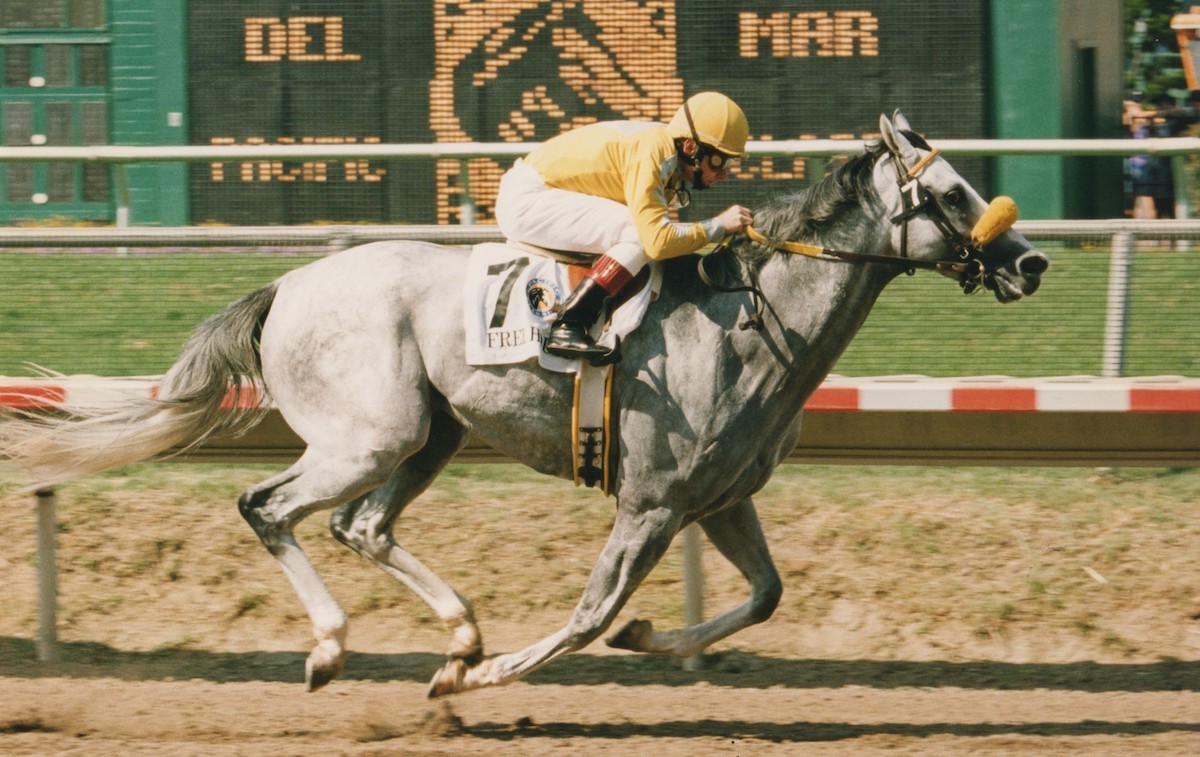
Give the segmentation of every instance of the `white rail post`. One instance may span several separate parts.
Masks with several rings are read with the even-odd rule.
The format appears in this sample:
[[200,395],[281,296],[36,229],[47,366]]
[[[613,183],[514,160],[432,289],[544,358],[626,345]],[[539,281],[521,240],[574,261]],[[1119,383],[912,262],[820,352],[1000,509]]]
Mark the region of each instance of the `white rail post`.
[[1129,295],[1129,283],[1134,247],[1134,234],[1122,232],[1113,235],[1109,274],[1106,310],[1106,317],[1102,363],[1102,376],[1106,378],[1121,377],[1124,371],[1125,346]]
[[459,170],[460,187],[462,194],[459,210],[459,225],[471,225],[475,223],[476,207],[473,198],[470,177],[470,167],[469,160],[462,159],[458,160]]
[[56,501],[54,488],[44,488],[36,491],[37,524],[37,548],[39,599],[39,626],[37,646],[37,657],[40,662],[54,662],[57,658],[57,602],[56,537]]
[[[115,163],[112,170],[117,192],[116,225],[119,228],[126,228],[130,227],[131,209],[131,195],[127,171],[125,163]],[[118,247],[115,253],[119,256],[128,256],[129,247]]]
[[[684,623],[689,626],[702,622],[704,618],[703,601],[704,580],[701,557],[701,529],[695,522],[685,527],[681,533],[682,568],[684,588]],[[702,665],[702,658],[700,653],[684,659],[683,664],[684,669],[690,671],[698,670]]]
[[1190,188],[1188,178],[1188,155],[1174,155],[1170,158],[1172,169],[1173,187],[1175,199],[1175,218],[1180,219],[1190,218]]
[[[1172,155],[1171,160],[1175,202],[1175,219],[1191,219],[1191,186],[1189,164],[1191,156],[1187,155]],[[1191,250],[1192,242],[1186,238],[1172,240],[1172,244],[1176,252],[1186,252]]]

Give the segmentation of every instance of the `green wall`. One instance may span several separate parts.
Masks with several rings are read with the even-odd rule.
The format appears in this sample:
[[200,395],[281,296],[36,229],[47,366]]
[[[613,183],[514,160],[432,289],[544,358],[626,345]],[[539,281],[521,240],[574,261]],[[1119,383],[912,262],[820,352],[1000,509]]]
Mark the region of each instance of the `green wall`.
[[[109,23],[112,36],[111,57],[111,143],[121,145],[182,145],[187,143],[186,115],[185,38],[185,0],[109,0]],[[142,164],[126,167],[132,212],[130,223],[136,225],[179,225],[188,223],[187,168],[185,163]]]
[[[995,0],[990,4],[991,32],[992,137],[999,139],[1088,139],[1127,137],[1121,126],[1123,46],[1121,0]],[[1004,156],[993,158],[993,191],[1015,197],[1025,218],[1109,218],[1123,215],[1122,158],[1110,156]]]
[[[1061,136],[1063,118],[1057,50],[1059,35],[1058,3],[1051,0],[1002,0],[990,4],[993,102],[992,121],[993,137],[999,139],[1057,138]],[[1062,158],[1054,156],[1000,156],[993,159],[993,186],[995,193],[1012,196],[1017,202],[1023,219],[1063,219],[1065,210],[1063,195],[1064,166]]]

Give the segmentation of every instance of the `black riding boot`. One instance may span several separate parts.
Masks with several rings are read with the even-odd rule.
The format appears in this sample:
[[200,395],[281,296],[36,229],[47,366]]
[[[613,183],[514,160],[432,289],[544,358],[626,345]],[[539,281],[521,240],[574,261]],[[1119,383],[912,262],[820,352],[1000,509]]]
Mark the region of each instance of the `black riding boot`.
[[563,304],[543,346],[544,351],[552,355],[570,359],[581,358],[591,361],[609,355],[610,350],[597,344],[587,332],[599,318],[609,294],[602,286],[590,278],[584,278]]

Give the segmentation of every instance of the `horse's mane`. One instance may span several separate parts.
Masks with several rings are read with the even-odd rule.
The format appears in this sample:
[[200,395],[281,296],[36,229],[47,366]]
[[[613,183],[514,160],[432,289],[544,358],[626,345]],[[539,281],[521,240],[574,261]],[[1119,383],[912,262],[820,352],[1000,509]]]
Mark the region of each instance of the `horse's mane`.
[[[844,230],[836,228],[846,215],[859,209],[874,196],[872,172],[875,161],[888,150],[880,139],[868,143],[862,153],[834,161],[825,175],[813,185],[795,193],[779,196],[765,206],[755,210],[755,228],[772,239],[829,245],[836,244],[836,235],[853,233],[852,227]],[[760,265],[771,256],[773,251],[744,237],[737,237],[730,246],[739,258],[751,264]],[[915,133],[905,131],[904,135],[914,145],[923,149],[930,149],[924,139]]]

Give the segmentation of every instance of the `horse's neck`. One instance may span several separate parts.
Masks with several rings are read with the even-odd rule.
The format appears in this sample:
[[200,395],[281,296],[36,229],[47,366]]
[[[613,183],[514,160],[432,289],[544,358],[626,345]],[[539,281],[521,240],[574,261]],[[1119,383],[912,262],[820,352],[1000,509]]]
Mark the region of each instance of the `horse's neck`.
[[[824,349],[837,349],[838,354],[858,331],[885,285],[894,276],[894,272],[859,263],[777,254],[765,263],[760,277],[782,325],[799,351],[821,342]],[[817,241],[826,248],[875,253],[887,252],[890,226],[883,218],[870,218],[864,210],[863,216],[847,224],[861,230],[851,239],[843,234]]]
[[[780,320],[796,352],[805,352],[820,343],[822,352],[834,351],[836,357],[857,332],[886,283],[894,276],[894,272],[880,271],[877,267],[839,261],[806,259],[777,253],[762,266],[761,278],[769,297],[778,309]],[[854,209],[847,209],[844,198],[838,203],[844,210],[821,218],[824,231],[802,241],[828,248],[885,255],[891,248],[891,224],[883,193],[892,193],[890,168],[883,159],[872,164],[871,179],[874,188],[859,198]],[[793,203],[791,212],[786,204],[773,210],[774,220],[783,219],[779,232],[789,237],[788,226],[799,234],[805,226],[800,216],[808,212],[829,212],[820,201],[812,208],[813,193],[820,197],[821,189],[818,185]]]
[[[769,279],[774,285],[764,287],[773,310],[778,337],[791,361],[791,365],[780,365],[796,381],[805,384],[815,377],[818,381],[825,376],[864,323],[889,277],[887,273],[858,264],[824,260],[782,259],[764,269],[764,282]],[[785,269],[780,276],[772,267]]]

